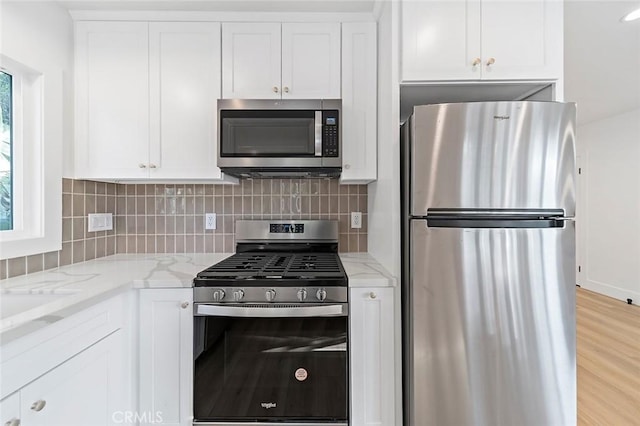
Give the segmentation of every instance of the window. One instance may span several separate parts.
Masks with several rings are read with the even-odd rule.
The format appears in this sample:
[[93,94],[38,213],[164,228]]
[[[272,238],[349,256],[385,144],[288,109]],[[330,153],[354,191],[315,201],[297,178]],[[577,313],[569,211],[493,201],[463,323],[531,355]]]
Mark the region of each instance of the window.
[[61,250],[62,182],[63,154],[65,150],[64,137],[71,142],[72,117],[72,48],[73,24],[66,11],[45,1],[34,6],[25,2],[5,2],[1,1],[0,25],[2,41],[0,45],[0,95],[2,118],[0,127],[0,173],[5,178],[2,187],[4,204],[0,204],[0,217],[5,228],[10,221],[10,229],[0,230],[0,259],[8,259]]
[[12,144],[13,134],[12,130],[13,118],[13,88],[12,75],[4,71],[0,70],[0,231],[10,230],[13,229],[13,205],[12,164]]
[[[45,84],[44,72],[0,53],[0,109],[1,113],[0,170],[0,259],[22,256],[59,250],[61,242],[61,183],[62,117],[59,105],[63,105],[62,75],[60,70],[48,70]],[[44,110],[48,105],[49,114],[45,117]]]

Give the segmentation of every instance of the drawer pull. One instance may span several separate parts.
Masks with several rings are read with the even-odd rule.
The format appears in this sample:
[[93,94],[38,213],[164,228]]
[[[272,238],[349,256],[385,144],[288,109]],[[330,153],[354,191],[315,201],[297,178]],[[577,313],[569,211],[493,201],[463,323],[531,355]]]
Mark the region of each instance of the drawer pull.
[[34,402],[31,407],[31,410],[38,412],[42,410],[46,405],[46,401],[44,400],[39,400],[35,402]]
[[377,298],[377,294],[374,292],[370,292],[370,294],[369,295],[371,299],[375,299]]
[[21,423],[19,419],[13,418],[5,423],[4,426],[20,426]]
[[492,65],[496,62],[495,58],[489,58],[486,64],[487,66],[491,66]]
[[187,309],[189,305],[189,302],[185,302],[187,301],[181,303],[181,308],[183,309]]

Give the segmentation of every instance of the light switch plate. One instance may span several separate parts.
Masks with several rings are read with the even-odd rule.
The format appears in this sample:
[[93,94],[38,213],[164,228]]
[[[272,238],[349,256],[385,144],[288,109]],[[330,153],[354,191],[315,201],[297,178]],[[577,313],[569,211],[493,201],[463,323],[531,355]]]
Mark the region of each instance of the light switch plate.
[[112,213],[106,213],[102,214],[88,214],[88,232],[92,232],[112,230],[113,228],[113,224]]

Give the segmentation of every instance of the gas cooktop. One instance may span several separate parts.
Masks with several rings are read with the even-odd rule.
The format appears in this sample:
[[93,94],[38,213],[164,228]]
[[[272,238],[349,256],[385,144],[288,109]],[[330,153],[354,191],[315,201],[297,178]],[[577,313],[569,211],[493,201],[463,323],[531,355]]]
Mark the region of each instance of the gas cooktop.
[[238,221],[236,229],[238,238],[237,253],[226,259],[200,272],[194,280],[194,286],[199,287],[228,286],[244,286],[249,287],[272,286],[284,287],[293,286],[347,286],[347,277],[337,252],[337,224],[332,221]]
[[293,253],[245,252],[236,254],[204,270],[198,274],[194,281],[195,287],[202,286],[220,285],[217,281],[225,281],[228,286],[233,280],[244,286],[260,286],[268,284],[282,286],[294,285],[299,287],[301,280],[310,285],[324,285],[347,286],[347,278],[338,255],[334,253]]

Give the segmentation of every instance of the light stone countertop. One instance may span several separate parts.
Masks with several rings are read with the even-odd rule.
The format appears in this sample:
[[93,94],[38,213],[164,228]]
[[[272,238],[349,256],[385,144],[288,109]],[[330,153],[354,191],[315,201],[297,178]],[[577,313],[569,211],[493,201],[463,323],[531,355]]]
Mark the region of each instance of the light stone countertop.
[[[119,254],[0,281],[0,341],[4,343],[41,328],[48,324],[69,316],[80,310],[132,288],[190,288],[197,273],[231,255],[232,253],[210,254]],[[396,286],[396,280],[368,253],[342,253],[340,257],[348,277],[350,287],[367,287]]]
[[[95,304],[131,288],[190,288],[196,274],[207,267],[231,255],[232,254],[118,254],[85,262],[12,278],[0,281],[0,338],[3,343],[59,320],[75,313],[73,307],[78,307],[78,310],[88,307],[88,303]],[[14,332],[16,328],[21,328],[24,332]]]
[[398,281],[387,271],[368,253],[341,253],[340,257],[349,280],[349,287],[395,287]]

